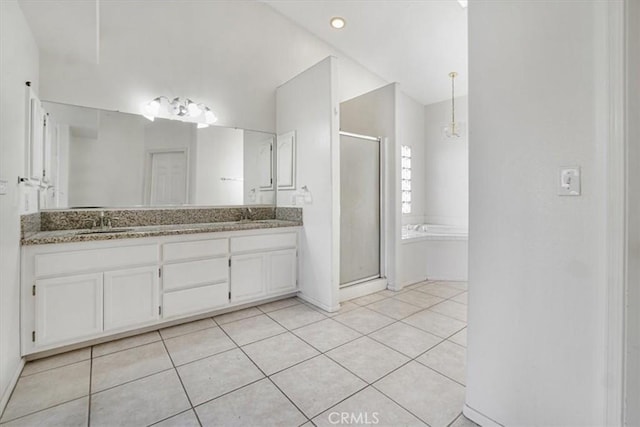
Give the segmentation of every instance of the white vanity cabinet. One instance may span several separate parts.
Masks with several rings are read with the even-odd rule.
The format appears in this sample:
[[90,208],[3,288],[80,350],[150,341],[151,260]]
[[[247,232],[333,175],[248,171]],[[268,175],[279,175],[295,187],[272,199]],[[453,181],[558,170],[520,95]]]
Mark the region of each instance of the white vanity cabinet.
[[35,307],[35,326],[28,339],[34,343],[37,338],[38,345],[47,345],[71,339],[86,337],[102,332],[103,326],[103,274],[88,274],[36,280],[32,290]]
[[163,315],[165,319],[182,316],[223,307],[229,304],[229,239],[210,239],[182,242],[167,243],[163,245]]
[[24,246],[22,252],[21,328],[23,356],[116,335],[174,324],[178,321],[260,303],[266,300],[295,294],[297,287],[297,266],[298,228],[285,228],[196,234]]
[[297,286],[297,233],[283,233],[275,236],[247,236],[231,238],[231,302],[238,303],[266,296],[295,290]]

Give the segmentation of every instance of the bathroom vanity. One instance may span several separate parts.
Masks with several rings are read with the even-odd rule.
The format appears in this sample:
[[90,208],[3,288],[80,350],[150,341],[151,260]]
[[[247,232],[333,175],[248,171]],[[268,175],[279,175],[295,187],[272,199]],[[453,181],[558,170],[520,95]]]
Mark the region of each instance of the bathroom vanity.
[[122,335],[128,332],[154,329],[198,316],[210,315],[297,294],[298,244],[301,221],[269,220],[151,226],[99,231],[83,230],[62,230],[37,232],[23,239],[21,306],[22,354],[26,355]]

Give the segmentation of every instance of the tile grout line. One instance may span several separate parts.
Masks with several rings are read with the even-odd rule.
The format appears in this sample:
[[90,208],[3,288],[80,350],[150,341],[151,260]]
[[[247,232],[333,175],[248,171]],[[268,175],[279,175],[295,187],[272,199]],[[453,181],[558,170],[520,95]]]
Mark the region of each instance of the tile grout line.
[[[198,415],[195,409],[191,399],[187,391],[183,381],[173,359],[168,349],[164,340],[160,333],[161,341],[174,370],[180,382],[181,386],[190,406],[194,413],[199,425],[202,427],[202,424]],[[174,414],[174,416],[178,414]]]
[[92,392],[91,394],[93,383],[92,385],[93,367],[93,345],[90,349],[90,361],[89,382],[89,388],[88,393],[89,391],[88,402],[87,427],[91,426],[91,410]]
[[[284,395],[287,400],[306,418],[307,422],[311,422],[311,420],[292,400],[271,378],[270,376],[266,374],[250,356],[246,353],[242,347],[237,344],[233,338],[224,331],[228,337],[242,352],[254,365],[263,375],[266,378],[271,382],[282,395]],[[289,330],[285,328],[286,332],[290,332]],[[219,398],[219,396],[212,400]],[[246,387],[247,385],[240,388]],[[263,378],[259,379],[262,380]]]

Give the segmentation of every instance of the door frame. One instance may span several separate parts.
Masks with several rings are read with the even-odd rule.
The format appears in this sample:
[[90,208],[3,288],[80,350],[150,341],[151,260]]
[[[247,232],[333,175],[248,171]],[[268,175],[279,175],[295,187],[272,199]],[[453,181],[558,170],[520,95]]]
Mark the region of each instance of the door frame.
[[629,250],[632,239],[628,211],[632,199],[629,191],[630,179],[628,157],[631,140],[639,136],[629,134],[630,111],[627,97],[639,95],[627,93],[628,84],[633,74],[628,66],[630,26],[638,24],[637,17],[628,16],[630,0],[621,0],[593,6],[598,7],[602,37],[605,42],[605,57],[603,63],[603,81],[601,91],[606,94],[602,98],[604,128],[601,136],[605,139],[606,199],[606,322],[604,342],[605,354],[605,407],[603,425],[614,426],[624,426],[628,408],[626,404],[631,372],[626,359],[631,341],[629,333],[639,326],[626,323],[628,310],[639,310],[627,296],[627,290],[630,285],[628,274],[630,266],[629,259]]
[[190,163],[191,163],[189,147],[177,147],[175,148],[154,148],[145,150],[144,165],[143,190],[143,201],[145,205],[150,206],[151,195],[152,167],[152,159],[154,154],[178,152],[180,153],[184,153],[185,157],[186,165],[185,171],[186,175],[185,186],[185,204],[190,204],[190,182],[191,170]]

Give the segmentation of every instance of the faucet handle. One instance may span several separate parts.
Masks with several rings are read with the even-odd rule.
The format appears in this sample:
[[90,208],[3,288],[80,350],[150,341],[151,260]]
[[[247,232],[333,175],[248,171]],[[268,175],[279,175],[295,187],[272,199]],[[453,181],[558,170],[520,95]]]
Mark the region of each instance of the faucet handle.
[[116,221],[120,219],[119,217],[110,217],[106,220],[108,228],[113,226],[113,221],[116,220]]

